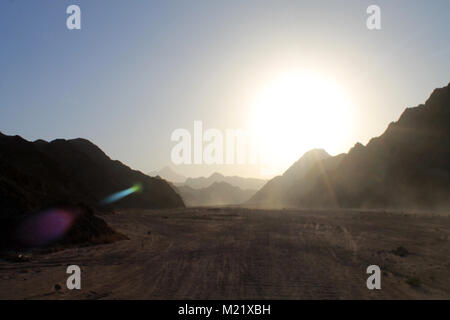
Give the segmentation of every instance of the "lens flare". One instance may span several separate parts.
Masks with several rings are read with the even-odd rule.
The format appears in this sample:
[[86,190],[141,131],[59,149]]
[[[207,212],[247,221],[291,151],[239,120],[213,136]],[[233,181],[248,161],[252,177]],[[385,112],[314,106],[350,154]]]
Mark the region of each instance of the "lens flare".
[[102,201],[101,204],[105,205],[113,203],[121,199],[126,197],[131,194],[139,191],[143,189],[142,188],[140,184],[137,184],[132,187],[121,191],[120,191],[109,196]]
[[70,229],[74,222],[78,213],[60,209],[52,209],[35,215],[26,220],[18,229],[18,238],[23,245],[30,246],[41,246],[49,244],[59,239]]

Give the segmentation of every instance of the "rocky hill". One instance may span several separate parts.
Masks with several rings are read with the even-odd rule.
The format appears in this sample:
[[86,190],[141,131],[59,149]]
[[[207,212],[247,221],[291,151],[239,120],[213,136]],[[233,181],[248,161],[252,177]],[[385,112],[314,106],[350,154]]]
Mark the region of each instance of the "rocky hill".
[[[119,208],[164,208],[183,207],[184,203],[180,197],[166,181],[150,177],[138,171],[133,170],[118,161],[111,160],[102,150],[92,143],[84,139],[44,141],[40,140],[29,142],[18,136],[7,136],[0,133],[0,216],[2,228],[10,229],[10,225],[15,225],[48,208],[73,207],[81,203],[89,209],[82,212]],[[124,198],[105,207],[102,203],[104,199],[112,194],[131,188],[139,184],[139,191],[131,194]],[[96,219],[89,219],[95,223]]]

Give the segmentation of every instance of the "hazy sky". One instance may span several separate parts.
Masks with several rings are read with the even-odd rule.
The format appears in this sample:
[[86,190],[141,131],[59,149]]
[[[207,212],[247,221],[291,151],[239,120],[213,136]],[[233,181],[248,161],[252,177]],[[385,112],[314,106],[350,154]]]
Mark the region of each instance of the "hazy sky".
[[[450,81],[450,1],[261,1],[199,1],[97,0],[93,1],[15,0],[1,0],[0,8],[0,132],[12,135],[18,134],[29,140],[84,137],[94,142],[110,156],[144,172],[148,172],[171,163],[170,152],[175,143],[170,140],[171,134],[176,128],[185,128],[193,132],[194,120],[201,120],[205,129],[247,129],[256,118],[252,112],[255,101],[273,91],[278,79],[285,74],[312,74],[331,81],[332,85],[349,104],[345,114],[338,110],[328,86],[321,92],[312,91],[309,102],[314,96],[329,98],[331,106],[313,111],[324,121],[309,122],[308,130],[321,132],[319,140],[293,129],[294,119],[310,112],[306,106],[280,117],[287,109],[270,107],[265,119],[273,117],[274,126],[268,126],[267,131],[291,130],[295,139],[281,141],[275,133],[271,145],[284,147],[277,169],[280,173],[318,141],[332,154],[345,152],[358,141],[366,144],[371,137],[380,135],[391,121],[396,121],[403,109],[423,103],[435,87],[442,87]],[[258,176],[261,172],[253,165],[227,165],[221,166],[193,165],[174,167],[180,172],[191,176],[206,175],[216,170],[228,174]],[[81,7],[81,30],[67,30],[66,25],[66,7],[74,3]],[[368,30],[366,26],[366,9],[371,3],[381,7],[381,30]],[[277,90],[273,99],[278,100],[283,91]]]

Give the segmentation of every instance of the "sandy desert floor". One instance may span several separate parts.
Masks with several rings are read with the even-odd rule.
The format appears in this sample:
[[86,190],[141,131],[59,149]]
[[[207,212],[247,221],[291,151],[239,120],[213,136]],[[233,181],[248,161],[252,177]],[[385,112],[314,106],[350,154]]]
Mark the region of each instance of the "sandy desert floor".
[[[44,255],[33,255],[30,261],[15,263],[0,260],[0,299],[433,299],[450,299],[450,217],[378,212],[342,211],[269,211],[232,208],[186,208],[188,209],[122,212],[104,216],[108,223],[131,239],[107,245],[68,249]],[[66,285],[66,267],[73,264],[81,266],[81,290],[67,290]],[[366,268],[374,263],[382,269],[381,290],[368,290]],[[392,252],[400,246],[406,248],[409,254],[402,256]],[[57,283],[62,287],[55,291]]]

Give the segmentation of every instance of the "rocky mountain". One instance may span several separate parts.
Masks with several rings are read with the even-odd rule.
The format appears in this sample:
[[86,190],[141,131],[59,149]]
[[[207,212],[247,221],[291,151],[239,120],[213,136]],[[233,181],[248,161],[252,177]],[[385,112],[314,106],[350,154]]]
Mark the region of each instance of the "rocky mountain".
[[52,202],[79,201],[92,205],[96,205],[109,195],[129,188],[140,183],[141,190],[111,205],[115,207],[152,208],[183,207],[183,201],[164,180],[152,178],[138,171],[133,170],[119,161],[110,159],[102,150],[92,143],[84,139],[44,141],[29,142],[18,136],[9,136],[1,135],[0,140],[0,188],[1,192],[0,205],[3,214],[18,213],[29,211]]
[[186,177],[176,172],[171,168],[168,165],[160,170],[151,172],[147,175],[154,177],[159,177],[170,182],[180,184],[178,183],[183,183],[186,181]]
[[294,165],[282,176],[272,180],[247,203],[252,206],[274,207],[337,208],[390,208],[413,209],[450,209],[450,85],[433,91],[425,104],[406,109],[397,122],[392,122],[381,136],[373,139],[365,146],[358,143],[346,154],[320,159],[308,170],[295,170]]
[[[2,228],[18,223],[47,208],[62,207],[78,207],[79,202],[90,208],[82,211],[88,214],[93,210],[119,208],[160,208],[183,207],[184,203],[181,198],[168,183],[163,180],[150,177],[138,171],[133,170],[120,162],[112,160],[99,148],[87,140],[82,139],[45,141],[41,140],[30,142],[18,136],[7,136],[0,133],[0,216]],[[140,191],[132,193],[126,197],[105,207],[101,202],[107,197],[137,185]],[[97,221],[95,218],[89,218],[81,221]],[[83,230],[83,225],[78,227]]]
[[205,188],[217,182],[225,182],[233,186],[238,187],[244,190],[248,189],[253,190],[258,190],[268,181],[264,180],[255,178],[247,178],[236,176],[225,176],[219,173],[214,173],[208,177],[189,178],[185,181],[184,185],[188,186],[192,188],[197,189]]
[[186,185],[176,187],[179,193],[187,206],[210,206],[233,205],[241,204],[247,201],[257,190],[243,190],[239,187],[233,186],[225,182],[215,182],[206,188],[196,189]]
[[299,191],[297,184],[298,181],[303,181],[306,188],[310,183],[306,181],[305,177],[316,163],[331,157],[324,149],[314,149],[307,152],[282,175],[276,177],[267,182],[246,204],[264,207],[277,207],[292,206],[289,199],[295,196]]

